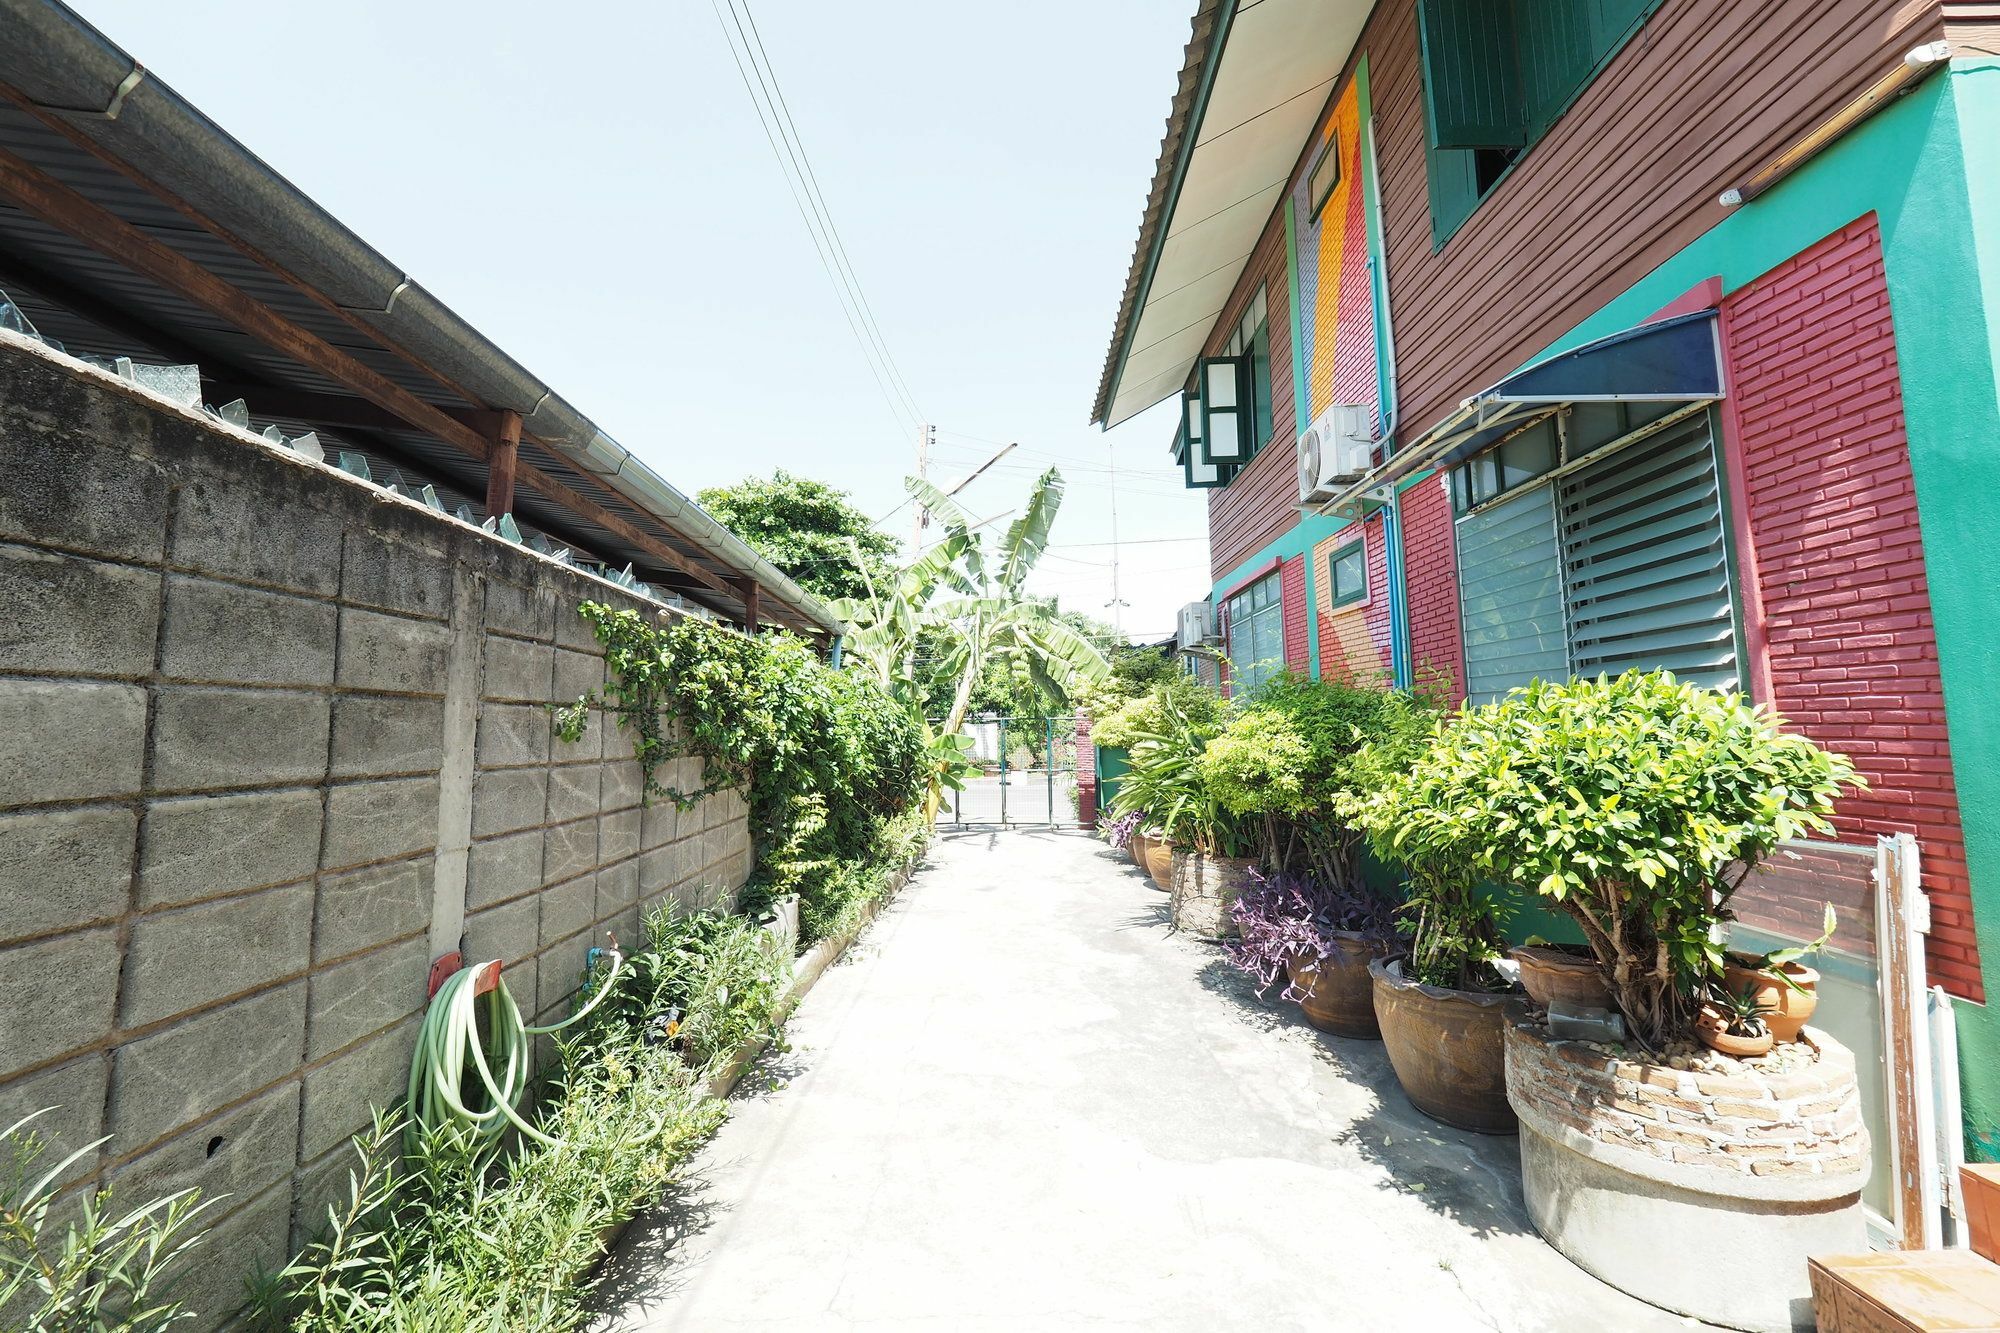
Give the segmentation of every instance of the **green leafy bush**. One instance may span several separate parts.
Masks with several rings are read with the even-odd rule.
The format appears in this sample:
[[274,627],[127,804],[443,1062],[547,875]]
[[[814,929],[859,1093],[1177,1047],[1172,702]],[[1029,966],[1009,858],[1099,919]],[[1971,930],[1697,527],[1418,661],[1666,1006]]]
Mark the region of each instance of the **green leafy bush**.
[[1307,806],[1307,777],[1314,749],[1291,719],[1281,713],[1259,710],[1241,713],[1201,751],[1198,772],[1218,803],[1233,814],[1303,813]]
[[1779,729],[1776,719],[1747,701],[1676,681],[1670,673],[1628,673],[1619,678],[1530,684],[1494,704],[1466,710],[1435,728],[1429,749],[1404,771],[1386,773],[1372,790],[1357,790],[1345,808],[1386,855],[1535,890],[1576,920],[1607,974],[1634,1035],[1653,1047],[1689,1036],[1704,991],[1723,963],[1710,929],[1728,916],[1727,900],[1750,869],[1781,840],[1826,830],[1834,800],[1844,786],[1861,785],[1849,761]]
[[[603,698],[621,725],[633,732],[649,795],[670,799],[684,809],[725,788],[747,789],[763,889],[774,897],[796,892],[815,905],[804,933],[808,944],[841,908],[855,868],[875,854],[882,824],[912,807],[927,775],[922,729],[914,719],[870,681],[821,664],[809,646],[788,634],[745,636],[692,617],[671,617],[652,624],[634,612],[586,602],[580,610],[606,648],[612,677]],[[701,759],[701,785],[691,790],[670,788],[658,780],[664,764],[685,754]],[[587,723],[588,698],[559,711],[560,735],[576,740]]]
[[1226,719],[1227,703],[1219,694],[1189,675],[1178,674],[1121,703],[1115,710],[1092,723],[1092,740],[1097,746],[1129,748],[1141,738],[1159,734],[1168,727],[1167,710],[1171,707],[1179,717],[1178,725],[1189,726],[1206,737],[1220,734]]
[[1217,730],[1205,708],[1189,714],[1172,692],[1158,691],[1148,697],[1156,703],[1157,722],[1130,733],[1129,770],[1122,778],[1111,807],[1114,816],[1142,811],[1148,824],[1177,845],[1205,855],[1235,857],[1254,855],[1256,848],[1256,820],[1231,809],[1203,770],[1203,754]]

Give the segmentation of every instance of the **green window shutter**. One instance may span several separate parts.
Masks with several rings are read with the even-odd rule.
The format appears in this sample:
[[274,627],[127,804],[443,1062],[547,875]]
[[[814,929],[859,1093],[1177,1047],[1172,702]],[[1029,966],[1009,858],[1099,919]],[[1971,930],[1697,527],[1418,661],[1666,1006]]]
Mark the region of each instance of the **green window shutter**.
[[1248,355],[1200,358],[1197,365],[1201,420],[1197,444],[1201,462],[1226,468],[1247,462],[1253,450],[1254,410]]
[[1594,48],[1600,57],[1615,50],[1622,42],[1659,4],[1661,0],[1588,0]]
[[1567,616],[1572,668],[1579,677],[1666,668],[1685,681],[1725,690],[1740,688],[1734,614],[1719,477],[1708,413],[1699,413],[1562,480],[1559,485],[1564,554],[1569,580]]
[[1470,150],[1431,150],[1426,154],[1435,247],[1440,249],[1473,212],[1481,198],[1475,174],[1475,153]]
[[1435,149],[1508,148],[1524,146],[1526,140],[1512,5],[1502,0],[1418,0],[1429,145]]
[[1560,556],[1555,524],[1554,486],[1543,486],[1459,520],[1456,531],[1468,697],[1474,703],[1492,702],[1511,688],[1538,678],[1561,681],[1568,677]]
[[1518,0],[1516,8],[1519,36],[1519,62],[1522,93],[1529,139],[1539,138],[1551,122],[1559,116],[1588,79],[1600,55],[1593,23],[1604,0]]

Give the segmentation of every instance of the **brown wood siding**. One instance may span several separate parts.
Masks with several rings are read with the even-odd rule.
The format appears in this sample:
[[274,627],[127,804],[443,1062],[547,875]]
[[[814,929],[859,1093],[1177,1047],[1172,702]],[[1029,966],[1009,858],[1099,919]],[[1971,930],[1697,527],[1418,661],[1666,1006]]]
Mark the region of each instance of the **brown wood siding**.
[[1266,289],[1273,427],[1271,440],[1228,486],[1208,492],[1212,579],[1219,581],[1244,560],[1288,531],[1298,520],[1294,442],[1297,434],[1293,375],[1292,328],[1282,204],[1271,217],[1234,292],[1212,330],[1203,355],[1218,355],[1228,342],[1260,284]]
[[1911,46],[1943,35],[1938,4],[1805,0],[1667,0],[1438,254],[1432,251],[1415,0],[1384,0],[1365,29],[1382,191],[1399,393],[1398,436],[1406,441],[1441,419],[1458,402],[1529,358],[1722,219],[1717,194],[1749,176],[1896,65]]

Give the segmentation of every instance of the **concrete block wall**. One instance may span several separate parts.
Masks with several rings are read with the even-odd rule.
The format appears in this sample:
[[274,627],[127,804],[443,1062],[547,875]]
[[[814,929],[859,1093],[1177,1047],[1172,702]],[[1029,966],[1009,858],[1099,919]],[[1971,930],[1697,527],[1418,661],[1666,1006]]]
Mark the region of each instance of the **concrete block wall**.
[[[189,1294],[205,1312],[228,1308],[251,1267],[280,1265],[345,1185],[349,1137],[403,1092],[432,958],[464,945],[468,959],[497,958],[522,1009],[552,1015],[577,985],[591,943],[638,941],[641,908],[669,895],[702,905],[732,898],[751,868],[746,804],[729,793],[687,811],[644,805],[630,737],[595,710],[579,743],[556,739],[548,704],[571,701],[604,680],[603,654],[575,608],[584,599],[649,606],[622,590],[8,338],[0,341],[0,1125],[41,1106],[58,1155],[109,1134],[70,1174],[73,1187],[108,1182],[129,1203],[191,1185],[226,1197]],[[696,760],[664,776],[692,785]]]

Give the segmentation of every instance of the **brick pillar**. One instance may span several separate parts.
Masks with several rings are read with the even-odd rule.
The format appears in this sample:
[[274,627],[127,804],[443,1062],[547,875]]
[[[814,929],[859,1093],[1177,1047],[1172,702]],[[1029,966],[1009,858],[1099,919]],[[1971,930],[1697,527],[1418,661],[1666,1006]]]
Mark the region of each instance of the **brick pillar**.
[[1091,741],[1091,724],[1088,714],[1079,712],[1075,720],[1075,747],[1078,820],[1084,827],[1094,827],[1098,817],[1097,802],[1096,754],[1094,745]]

